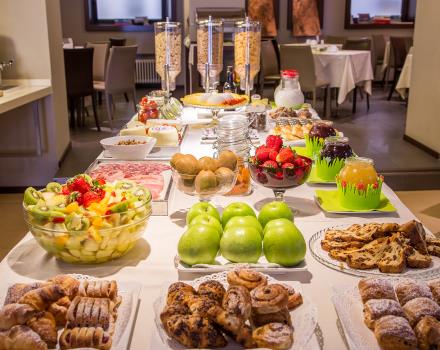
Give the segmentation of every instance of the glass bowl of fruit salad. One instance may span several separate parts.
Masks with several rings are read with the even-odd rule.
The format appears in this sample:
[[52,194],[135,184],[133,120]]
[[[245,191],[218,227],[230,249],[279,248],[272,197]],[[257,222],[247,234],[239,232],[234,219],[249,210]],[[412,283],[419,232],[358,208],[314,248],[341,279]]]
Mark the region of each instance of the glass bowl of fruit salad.
[[131,181],[120,181],[109,183],[99,179],[92,179],[88,174],[80,174],[68,180],[64,185],[53,182],[49,183],[45,188],[39,191],[31,187],[26,189],[23,202],[24,218],[32,234],[37,241],[47,252],[64,261],[70,263],[94,264],[108,261],[119,257],[127,253],[136,243],[144,231],[151,213],[151,195],[148,189]]
[[301,185],[308,179],[312,166],[312,161],[310,158],[298,155],[292,148],[283,146],[283,141],[279,136],[269,135],[266,140],[266,144],[261,146],[256,149],[255,155],[249,158],[249,167],[252,179],[257,183],[273,190],[276,200],[283,201],[285,190]]

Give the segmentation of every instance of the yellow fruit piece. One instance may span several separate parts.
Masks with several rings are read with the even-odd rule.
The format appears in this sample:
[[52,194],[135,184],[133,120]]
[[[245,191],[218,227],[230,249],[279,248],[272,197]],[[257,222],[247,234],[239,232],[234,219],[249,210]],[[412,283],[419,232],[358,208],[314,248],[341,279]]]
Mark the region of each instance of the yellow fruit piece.
[[102,205],[99,203],[94,202],[96,203],[91,203],[88,208],[88,209],[93,211],[100,215],[104,215],[107,210],[107,206],[106,205]]
[[97,217],[93,219],[92,224],[94,226],[101,227],[103,225],[103,221],[101,217]]
[[68,235],[61,235],[63,236],[59,236],[55,237],[54,241],[55,245],[58,249],[63,249],[65,245],[68,240]]
[[94,227],[90,227],[89,232],[89,236],[94,239],[97,243],[99,243],[101,242],[103,238],[102,237]]
[[74,202],[70,203],[70,204],[66,206],[65,210],[69,213],[75,212],[79,211],[79,206],[77,202]]

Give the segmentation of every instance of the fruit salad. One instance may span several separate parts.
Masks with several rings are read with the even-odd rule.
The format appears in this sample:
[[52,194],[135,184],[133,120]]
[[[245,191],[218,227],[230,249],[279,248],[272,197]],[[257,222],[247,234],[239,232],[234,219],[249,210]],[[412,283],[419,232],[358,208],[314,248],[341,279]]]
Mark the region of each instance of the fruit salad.
[[107,183],[101,179],[94,179],[86,174],[80,174],[68,180],[64,185],[54,182],[48,183],[45,189],[39,191],[31,187],[25,190],[23,203],[26,221],[32,233],[38,242],[46,251],[67,262],[74,263],[101,263],[121,256],[132,248],[144,230],[147,220],[151,213],[151,194],[148,189],[132,181],[123,180]]

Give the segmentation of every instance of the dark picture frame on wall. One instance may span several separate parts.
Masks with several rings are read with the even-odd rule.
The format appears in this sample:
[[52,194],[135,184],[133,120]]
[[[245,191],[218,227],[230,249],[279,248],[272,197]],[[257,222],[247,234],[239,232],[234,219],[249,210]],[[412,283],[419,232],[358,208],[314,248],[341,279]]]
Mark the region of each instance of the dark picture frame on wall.
[[[279,30],[280,20],[280,0],[272,0],[273,4],[275,21],[276,29]],[[247,13],[250,0],[245,0],[245,5],[246,13]]]
[[396,29],[409,28],[413,28],[415,19],[415,9],[417,0],[402,0],[401,14],[401,18],[402,22],[398,23],[352,23],[351,16],[351,8],[352,0],[346,0],[345,13],[345,29],[388,29],[392,28]]
[[[287,3],[288,4],[287,9],[287,29],[290,31],[294,30],[293,29],[293,24],[292,13],[293,11],[292,0],[288,0]],[[324,0],[317,0],[318,11],[319,15],[319,20],[321,29],[323,28],[324,24]]]

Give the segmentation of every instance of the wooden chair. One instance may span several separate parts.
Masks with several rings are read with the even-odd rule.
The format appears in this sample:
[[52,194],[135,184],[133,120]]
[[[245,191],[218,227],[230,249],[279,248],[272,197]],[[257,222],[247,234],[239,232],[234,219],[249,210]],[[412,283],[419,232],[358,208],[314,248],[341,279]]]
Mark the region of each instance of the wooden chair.
[[78,126],[83,125],[84,123],[83,113],[84,97],[91,96],[94,117],[96,125],[98,131],[100,131],[100,127],[96,109],[96,101],[93,86],[93,48],[84,48],[82,49],[64,49],[64,57],[67,95],[69,108],[71,117],[70,123],[71,127],[75,127],[75,108],[77,112],[77,122]]
[[115,46],[125,46],[126,44],[126,38],[109,38],[110,48],[114,47]]
[[[109,42],[93,43],[87,42],[85,47],[90,47],[94,48],[93,67],[93,80],[94,84],[102,84],[105,80],[105,74],[108,60],[109,52]],[[102,102],[102,93],[98,93],[98,103],[101,104]]]
[[330,36],[326,36],[324,40],[326,44],[344,45],[346,43],[347,39],[347,37],[341,36],[334,36],[328,35]]

